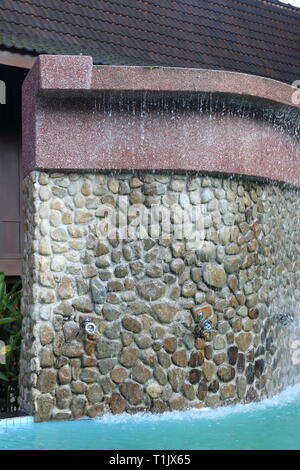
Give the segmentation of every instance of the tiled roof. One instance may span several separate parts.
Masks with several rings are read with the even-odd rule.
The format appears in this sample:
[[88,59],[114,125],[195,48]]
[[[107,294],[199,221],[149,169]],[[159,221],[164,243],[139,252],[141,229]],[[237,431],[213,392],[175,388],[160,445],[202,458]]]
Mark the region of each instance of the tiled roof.
[[60,54],[77,54],[92,55],[96,64],[137,65],[157,65],[204,68],[244,72],[269,77],[289,83],[300,78],[300,9],[274,0],[0,0],[0,45],[6,49],[30,51],[35,54],[41,53]]

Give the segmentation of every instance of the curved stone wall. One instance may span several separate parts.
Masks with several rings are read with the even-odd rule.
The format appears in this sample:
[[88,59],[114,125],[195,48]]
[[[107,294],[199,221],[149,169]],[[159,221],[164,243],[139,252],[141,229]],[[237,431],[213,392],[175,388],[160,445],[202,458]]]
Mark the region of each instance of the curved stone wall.
[[[21,368],[21,407],[34,414],[36,420],[65,419],[124,412],[180,410],[190,407],[218,406],[238,402],[250,402],[272,394],[299,380],[300,368],[294,356],[299,334],[300,277],[299,246],[299,191],[283,186],[189,173],[168,174],[159,172],[73,173],[57,173],[34,171],[24,179],[26,207],[23,310],[24,314]],[[170,237],[121,240],[115,238],[99,239],[97,228],[103,214],[99,209],[104,204],[117,211],[125,197],[131,207],[138,204],[146,208],[157,205],[171,209],[176,206],[201,208],[202,237],[197,246],[191,246],[188,242]],[[87,337],[80,330],[80,319],[91,317],[98,327],[99,336]],[[199,310],[212,322],[212,332],[198,332],[197,324]],[[281,326],[276,315],[282,313],[292,314],[296,318],[291,326]],[[134,224],[135,217],[129,211],[126,216],[129,224]],[[156,221],[162,227],[163,219],[158,217]],[[171,229],[177,221],[171,218]]]
[[[40,56],[26,79],[23,88],[23,151],[25,218],[25,239],[22,307],[24,315],[20,383],[20,402],[22,409],[34,414],[36,420],[66,419],[122,412],[179,410],[191,407],[215,406],[258,400],[298,381],[300,372],[299,289],[300,258],[299,253],[300,121],[299,89],[268,79],[237,73],[190,69],[93,66],[91,57],[61,56]],[[99,329],[96,335],[86,335],[80,323],[89,317]],[[294,316],[293,323],[285,326],[279,321],[281,314]],[[110,218],[115,216],[121,225],[116,236]]]

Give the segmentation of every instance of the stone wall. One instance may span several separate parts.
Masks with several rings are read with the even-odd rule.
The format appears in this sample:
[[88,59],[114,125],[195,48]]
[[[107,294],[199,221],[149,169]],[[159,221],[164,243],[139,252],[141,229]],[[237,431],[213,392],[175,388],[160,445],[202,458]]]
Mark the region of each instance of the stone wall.
[[[180,410],[190,407],[216,406],[257,400],[270,395],[299,380],[300,367],[293,363],[291,341],[299,337],[299,270],[299,191],[271,184],[190,174],[134,173],[76,173],[60,174],[33,171],[24,179],[25,221],[25,243],[23,277],[23,340],[21,356],[20,397],[21,408],[34,415],[36,420],[65,419],[121,412]],[[99,239],[97,228],[100,203],[117,207],[120,196],[127,196],[131,204],[172,206],[175,202],[184,207],[189,204],[202,208],[205,240],[195,249],[182,240],[145,238],[136,240]],[[92,318],[99,328],[96,337],[84,336],[79,322],[86,317]],[[213,323],[213,331],[195,334],[199,310]],[[291,326],[281,326],[275,317],[279,313],[293,314],[296,318]]]

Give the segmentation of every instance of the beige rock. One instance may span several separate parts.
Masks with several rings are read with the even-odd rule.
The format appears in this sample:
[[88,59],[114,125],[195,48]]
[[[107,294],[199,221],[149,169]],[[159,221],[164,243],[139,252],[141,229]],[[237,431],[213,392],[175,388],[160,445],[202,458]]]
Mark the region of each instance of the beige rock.
[[185,398],[181,396],[179,396],[172,398],[170,401],[170,409],[176,411],[180,411],[184,410],[187,406],[187,404]]
[[78,380],[71,383],[71,391],[76,394],[84,394],[87,388],[87,384],[84,382]]
[[42,286],[47,287],[54,288],[56,287],[56,283],[53,274],[48,272],[43,272],[39,274],[39,281]]
[[170,267],[171,271],[176,274],[180,273],[183,269],[184,269],[185,265],[184,261],[180,258],[176,258],[178,259],[175,259],[171,262]]
[[105,407],[104,403],[97,403],[87,407],[87,415],[91,418],[93,418],[98,417],[103,415],[105,411]]
[[124,381],[128,378],[128,370],[122,367],[115,367],[111,372],[111,377],[114,382],[118,384],[123,382]]
[[90,196],[92,193],[92,185],[90,181],[85,181],[82,186],[81,189],[81,193],[85,196]]
[[171,245],[173,257],[178,258],[182,256],[184,254],[185,250],[185,246],[184,242],[180,242],[178,241],[174,243],[173,242],[172,247]]
[[132,374],[131,375],[134,380],[142,384],[146,383],[151,377],[152,375],[152,370],[145,366],[140,362],[136,364],[132,370]]
[[136,364],[139,357],[140,353],[139,349],[132,347],[127,347],[122,350],[119,361],[124,366],[128,368],[128,367],[132,367]]
[[82,269],[82,273],[84,278],[91,278],[97,276],[98,272],[97,268],[95,266],[91,265],[84,265]]
[[112,193],[117,194],[119,190],[119,181],[115,180],[112,180],[108,181],[108,188]]
[[36,417],[38,421],[46,421],[50,420],[52,410],[54,401],[53,397],[49,394],[44,394],[46,395],[41,395],[37,398],[36,403],[37,411],[37,415]]
[[96,266],[99,268],[106,268],[110,266],[111,262],[110,257],[107,255],[103,255],[96,258]]
[[219,239],[221,244],[225,246],[229,242],[230,238],[231,232],[229,227],[223,226],[225,227],[221,227],[219,231]]
[[51,249],[51,245],[50,241],[48,237],[44,237],[40,240],[39,245],[39,253],[42,255],[51,255],[52,251]]
[[141,335],[135,335],[134,339],[135,341],[135,342],[139,348],[140,349],[145,349],[149,348],[153,344],[153,340],[150,336],[143,333],[139,334]]
[[218,370],[217,374],[220,380],[224,382],[228,382],[232,380],[234,378],[235,374],[235,370],[233,367],[229,366],[222,366],[218,368]]
[[138,284],[138,290],[140,295],[147,300],[152,300],[150,301],[156,300],[163,296],[166,290],[166,286],[162,281],[158,280],[150,280],[146,281],[143,281]]
[[42,345],[46,345],[52,343],[53,339],[54,339],[55,333],[51,324],[52,323],[42,323],[39,330],[39,334],[40,340]]
[[220,403],[220,399],[218,395],[210,395],[205,398],[205,406],[212,408],[214,408],[218,407]]
[[201,382],[198,387],[197,394],[198,398],[202,401],[204,400],[207,394],[207,384],[203,382]]
[[62,218],[62,223],[66,225],[72,224],[73,222],[73,216],[72,212],[68,211],[67,211],[63,213]]
[[[62,218],[61,213],[60,211],[52,210],[51,213],[50,219],[50,223],[52,227],[58,227],[60,226],[62,222]],[[60,230],[56,235],[55,232],[52,238],[53,230],[51,233],[51,237],[53,240],[60,241],[67,241],[65,240],[56,240],[56,236],[58,238],[61,238]],[[64,234],[66,233],[64,229],[64,232],[63,237],[67,236]]]
[[216,371],[217,369],[214,363],[212,362],[204,362],[204,363],[201,368],[201,369],[206,380],[209,382],[215,377]]
[[201,248],[198,249],[196,253],[198,258],[203,262],[207,262],[214,261],[216,258],[216,248],[215,244],[211,242],[205,241],[204,243],[203,241]]
[[222,353],[218,353],[213,356],[213,359],[216,365],[220,365],[220,364],[224,363],[224,362],[226,358],[226,355],[223,351]]
[[40,188],[39,192],[39,196],[42,201],[48,201],[50,199],[51,195],[51,191],[49,187],[45,186],[44,186]]
[[224,259],[224,267],[227,273],[231,274],[239,270],[239,269],[241,265],[241,258],[238,256],[226,256]]
[[196,290],[196,285],[193,281],[189,280],[188,280],[184,282],[182,286],[182,295],[185,297],[191,297],[194,295],[195,295],[197,288]]
[[55,388],[57,384],[57,374],[56,370],[46,368],[48,369],[43,369],[40,373],[38,377],[38,389],[43,393],[48,393],[52,392]]
[[154,399],[160,397],[162,393],[162,388],[158,383],[152,382],[154,383],[150,383],[147,387],[146,390],[149,396]]
[[216,335],[213,340],[213,345],[214,349],[218,350],[223,349],[226,347],[226,343],[225,339],[223,335]]
[[237,309],[237,314],[242,317],[247,317],[248,313],[248,308],[246,306],[242,306]]
[[125,411],[127,405],[127,401],[118,393],[114,392],[111,397],[110,404],[111,411],[113,414],[117,414],[122,413]]
[[104,304],[102,309],[102,313],[104,318],[109,321],[112,321],[118,319],[121,313],[119,309],[116,307],[109,304]]
[[55,357],[52,351],[51,347],[47,346],[42,348],[41,349],[39,353],[40,365],[42,368],[47,367],[51,367],[54,365],[55,361]]
[[221,387],[220,394],[221,398],[224,399],[234,398],[235,396],[235,391],[236,393],[235,387],[233,384],[229,384]]
[[157,278],[161,277],[163,273],[162,266],[157,264],[152,264],[148,266],[146,272],[147,275],[152,278]]
[[240,376],[236,379],[237,389],[237,393],[239,398],[242,399],[244,396],[245,395],[247,386],[246,379],[244,376]]
[[187,399],[192,401],[193,400],[196,398],[196,393],[194,388],[193,385],[185,383],[183,386],[182,390],[184,395]]
[[64,316],[70,316],[74,311],[74,310],[70,302],[66,301],[63,301],[55,307],[54,308],[54,313],[60,314]]
[[57,256],[53,256],[51,263],[51,270],[55,272],[64,271],[65,269],[66,264],[66,260],[64,256],[56,255]]
[[84,352],[82,342],[80,342],[75,340],[70,341],[72,342],[67,343],[62,346],[62,353],[66,356],[72,358],[80,357],[83,353]]
[[143,186],[143,182],[138,178],[137,177],[133,177],[130,181],[130,186],[133,188],[137,188]]
[[86,397],[83,395],[75,395],[72,400],[71,409],[73,417],[77,419],[85,415],[86,411],[87,401]]
[[51,236],[52,240],[59,242],[63,242],[68,240],[68,235],[65,229],[61,228],[56,228],[56,229],[51,231]]
[[55,392],[56,400],[56,404],[57,408],[62,409],[67,409],[70,405],[72,397],[72,394],[70,389],[69,386],[58,386]]
[[86,210],[80,209],[82,210],[77,210],[75,214],[75,223],[78,224],[85,224],[91,221],[93,217],[93,216],[92,212]]
[[72,298],[74,294],[74,291],[73,284],[70,278],[66,276],[61,277],[61,281],[58,288],[58,294],[61,299],[65,299]]
[[56,210],[62,211],[64,208],[64,202],[60,200],[55,198],[56,199],[52,199],[51,204],[51,209]]
[[249,347],[251,344],[252,338],[252,334],[248,332],[242,332],[238,334],[235,339],[236,343],[241,351],[246,351]]
[[82,237],[83,233],[81,228],[80,228],[75,225],[73,226],[69,226],[68,229],[69,235],[73,238],[78,238]]
[[142,402],[144,394],[143,392],[143,388],[138,384],[134,382],[130,381],[125,381],[127,382],[123,382],[120,386],[120,390],[122,394],[131,404],[136,405]]
[[[102,337],[97,341],[96,346],[96,356],[100,359],[112,358],[117,357],[121,350],[122,344],[118,341],[106,340]],[[125,349],[122,350],[125,351]]]
[[164,386],[166,385],[168,380],[167,377],[165,370],[159,365],[156,365],[154,368],[153,373],[154,377],[159,383],[159,384]]
[[81,370],[83,371],[80,374],[80,380],[87,383],[91,383],[98,382],[100,378],[100,374],[98,369],[94,367],[87,367]]
[[175,392],[181,392],[184,383],[187,375],[186,371],[180,368],[175,367],[173,368],[168,370],[168,374],[167,372],[169,382]]
[[98,383],[94,383],[90,385],[89,385],[87,389],[86,395],[88,399],[89,402],[95,404],[93,403],[98,403],[102,401],[103,397],[103,391],[101,387]]
[[104,241],[99,241],[96,248],[95,253],[95,255],[96,257],[108,254],[110,251],[110,249],[108,244],[103,242]]
[[79,296],[87,294],[89,291],[89,286],[88,281],[83,279],[79,277],[77,277],[76,280],[77,292]]
[[180,367],[186,367],[188,364],[188,358],[187,353],[185,349],[183,349],[175,352],[172,356],[172,360],[174,363],[176,365]]
[[205,264],[203,268],[203,277],[205,282],[209,285],[215,287],[222,287],[226,282],[227,277],[225,272],[221,265],[213,264]]
[[47,185],[49,182],[49,175],[46,173],[40,173],[39,178],[39,183],[42,185]]
[[174,353],[177,347],[177,339],[175,336],[171,336],[164,339],[163,346],[165,350],[169,353]]
[[69,366],[67,365],[65,365],[58,370],[58,379],[60,384],[62,385],[69,384],[71,381],[72,376],[71,375],[71,370]]
[[155,318],[162,323],[169,323],[173,321],[177,312],[178,308],[176,304],[175,303],[165,302],[158,302],[160,303],[156,303],[152,304],[152,308],[154,313]]
[[73,299],[73,300],[72,304],[75,309],[81,311],[79,312],[88,313],[93,312],[93,305],[91,302],[90,298],[87,296],[83,296]]

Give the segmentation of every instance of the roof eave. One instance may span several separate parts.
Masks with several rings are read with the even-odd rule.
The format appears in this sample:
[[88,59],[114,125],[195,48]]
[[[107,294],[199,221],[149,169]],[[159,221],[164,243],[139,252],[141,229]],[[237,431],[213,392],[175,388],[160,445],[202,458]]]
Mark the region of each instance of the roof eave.
[[31,69],[36,59],[37,55],[30,54],[17,51],[14,51],[1,49],[0,52],[0,64],[27,69]]

